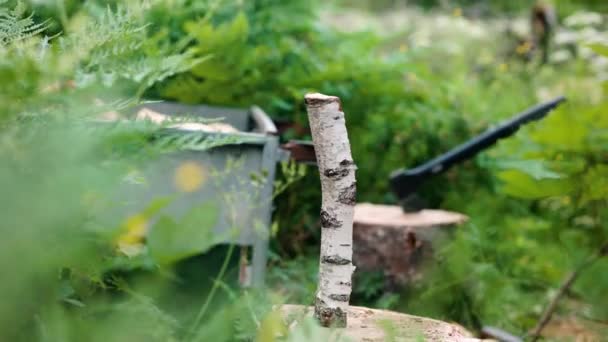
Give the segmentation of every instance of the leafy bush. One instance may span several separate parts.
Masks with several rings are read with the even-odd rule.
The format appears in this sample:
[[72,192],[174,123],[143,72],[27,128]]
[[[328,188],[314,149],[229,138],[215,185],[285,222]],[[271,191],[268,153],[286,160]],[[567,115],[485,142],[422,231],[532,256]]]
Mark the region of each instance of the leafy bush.
[[439,0],[376,0],[372,1],[368,0],[359,0],[346,2],[342,0],[334,1],[342,6],[353,5],[363,8],[378,11],[389,11],[395,8],[415,5],[427,10],[452,8],[456,8],[460,11],[464,10],[469,12],[475,16],[512,16],[528,12],[534,3],[550,3],[554,5],[558,11],[558,14],[564,16],[578,10],[584,9],[604,12],[608,10],[608,5],[602,0],[565,0],[543,1],[507,0],[484,1],[482,0],[457,0],[448,2]]
[[[358,166],[358,193],[361,201],[395,201],[388,189],[388,175],[396,169],[417,164],[462,141],[471,134],[468,122],[462,118],[458,105],[442,95],[444,84],[439,77],[412,79],[417,72],[432,76],[432,71],[412,63],[410,54],[398,52],[385,55],[381,38],[371,33],[342,33],[318,22],[316,8],[307,1],[258,1],[243,3],[229,1],[211,13],[201,9],[199,19],[187,20],[180,25],[173,22],[163,22],[163,27],[181,27],[193,41],[186,51],[199,59],[210,56],[187,73],[180,74],[155,88],[150,94],[189,103],[205,103],[229,106],[259,104],[275,118],[290,120],[303,127],[308,126],[302,97],[306,92],[316,91],[340,96],[346,113],[354,157]],[[279,240],[287,239],[295,230],[315,232],[319,204],[318,179],[312,172],[279,198],[276,218],[280,231]],[[441,202],[440,185],[428,188],[427,194],[433,203]],[[281,251],[289,252],[303,247],[281,242]],[[291,131],[284,138],[308,138],[305,134]],[[191,13],[199,10],[191,4]],[[387,153],[377,153],[379,148]]]
[[[441,250],[439,266],[431,277],[418,288],[416,299],[407,304],[413,312],[458,320],[476,328],[486,324],[495,325],[523,335],[536,324],[544,308],[568,274],[591,258],[597,256],[608,240],[607,231],[604,224],[606,212],[606,152],[608,127],[605,120],[607,107],[603,94],[606,88],[594,75],[569,75],[564,72],[553,86],[568,94],[569,102],[540,123],[524,128],[517,137],[499,145],[490,158],[483,158],[484,164],[496,174],[498,183],[494,190],[478,190],[473,195],[474,200],[463,203],[460,194],[450,194],[445,205],[469,213],[472,221],[458,231],[455,241]],[[560,304],[562,315],[569,315],[567,308],[578,312],[582,320],[606,320],[605,299],[599,296],[598,289],[607,287],[605,274],[608,264],[604,258],[586,269]],[[598,53],[605,48],[596,46]]]
[[[137,94],[183,68],[199,62],[186,54],[173,54],[163,48],[162,39],[149,38],[137,7],[78,12],[69,22],[70,32],[52,39],[35,33],[45,27],[20,17],[26,12],[19,6],[0,13],[3,40],[0,45],[0,149],[1,215],[0,270],[4,276],[0,290],[6,298],[0,306],[0,339],[13,341],[100,340],[208,340],[210,336],[223,341],[255,336],[258,326],[253,322],[270,310],[263,301],[251,296],[242,300],[230,300],[241,296],[219,279],[216,288],[224,288],[222,295],[205,294],[211,285],[206,272],[197,272],[200,287],[190,288],[179,283],[190,277],[182,264],[163,262],[168,253],[191,253],[192,244],[207,236],[202,234],[191,237],[182,246],[150,244],[150,254],[133,257],[119,244],[141,239],[141,228],[163,207],[163,201],[152,199],[150,206],[136,217],[125,217],[122,202],[117,200],[128,186],[140,182],[134,172],[161,155],[188,146],[202,149],[219,143],[196,135],[172,143],[160,126],[133,122],[105,123],[95,122],[101,113],[122,110],[137,102]],[[207,210],[197,212],[197,232],[204,233],[212,227],[200,223],[201,214],[209,220],[214,217]],[[180,232],[190,229],[186,221],[169,227]],[[200,253],[209,248],[208,241],[196,247]],[[233,261],[220,251],[219,260]],[[208,256],[208,262],[215,266],[219,262]],[[208,318],[213,309],[216,319]],[[156,233],[170,234],[159,228]]]

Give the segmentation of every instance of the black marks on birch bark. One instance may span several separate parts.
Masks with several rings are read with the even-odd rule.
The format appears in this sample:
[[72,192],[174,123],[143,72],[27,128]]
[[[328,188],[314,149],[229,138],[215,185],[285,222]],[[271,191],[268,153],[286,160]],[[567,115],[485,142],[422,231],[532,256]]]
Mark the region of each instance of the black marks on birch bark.
[[338,255],[330,255],[328,256],[324,256],[321,261],[323,263],[331,264],[336,265],[346,265],[351,264],[351,260],[343,258]]
[[354,165],[354,162],[351,160],[347,160],[346,159],[342,160],[339,164],[341,166],[349,166]]
[[326,303],[321,299],[317,297],[316,299],[314,315],[317,320],[321,326],[325,327],[329,327],[344,328],[347,326],[347,313],[339,308],[332,308],[328,307]]
[[324,228],[338,228],[342,226],[342,222],[340,221],[334,216],[330,214],[326,211],[325,210],[321,210],[320,216],[321,222],[321,226]]
[[332,294],[328,296],[330,297],[329,298],[333,300],[344,302],[348,302],[350,297],[350,295],[344,294]]
[[339,202],[346,205],[355,205],[356,203],[356,182],[353,182],[351,185],[341,191],[338,197],[338,202]]
[[336,168],[332,168],[326,169],[323,173],[325,176],[331,179],[335,180],[339,180],[349,175],[350,173],[350,166],[351,166],[355,165],[353,161],[344,159],[340,162],[338,167]]
[[324,175],[329,178],[331,179],[338,180],[343,178],[347,176],[350,172],[348,169],[344,168],[337,168],[333,169],[327,169],[324,171]]

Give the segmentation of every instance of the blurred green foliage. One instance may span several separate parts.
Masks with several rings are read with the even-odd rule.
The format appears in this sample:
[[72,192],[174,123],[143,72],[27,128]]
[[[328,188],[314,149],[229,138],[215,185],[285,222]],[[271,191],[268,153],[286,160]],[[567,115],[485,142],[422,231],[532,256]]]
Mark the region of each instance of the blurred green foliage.
[[366,9],[377,11],[390,11],[391,9],[408,6],[418,6],[426,10],[441,9],[450,9],[459,8],[466,13],[476,17],[483,16],[511,16],[518,15],[523,13],[527,14],[530,8],[536,3],[551,4],[556,7],[558,15],[562,16],[566,16],[578,10],[587,10],[604,12],[608,11],[608,4],[602,0],[542,0],[538,1],[532,0],[495,0],[491,1],[479,0],[452,0],[448,1],[444,0],[357,0],[351,1],[335,0],[336,3],[342,6],[355,6]]
[[[395,169],[421,162],[465,139],[472,131],[457,105],[445,93],[446,86],[429,66],[413,63],[409,54],[398,52],[385,54],[382,40],[373,33],[341,33],[317,21],[317,8],[306,1],[268,1],[250,2],[226,1],[211,14],[200,8],[199,19],[183,21],[180,33],[192,38],[192,45],[185,50],[196,58],[210,56],[187,73],[181,74],[156,87],[150,94],[189,103],[205,103],[221,105],[238,105],[263,104],[265,110],[278,119],[288,119],[306,128],[306,116],[303,105],[303,94],[313,91],[335,94],[341,98],[348,117],[347,123],[350,134],[353,153],[358,166],[359,198],[364,201],[394,201],[387,184],[388,175]],[[315,232],[320,196],[316,174],[310,172],[305,178],[279,197],[276,219],[280,228],[279,240],[288,239],[299,230]],[[427,188],[428,199],[435,204],[441,200],[441,184]],[[282,243],[278,247],[291,254],[300,247]],[[308,138],[301,133],[287,132],[285,137]],[[164,26],[180,27],[165,20]],[[379,148],[387,153],[377,153]],[[191,13],[199,9],[193,6]]]
[[[141,15],[145,9],[134,2],[113,9],[94,6],[81,8],[65,22],[67,32],[56,37],[35,34],[42,28],[28,18],[29,12],[22,4],[15,8],[4,2],[0,16],[0,56],[0,159],[1,213],[0,272],[3,276],[0,288],[4,299],[0,308],[0,339],[8,341],[173,341],[180,340],[205,341],[211,338],[226,341],[255,336],[258,327],[255,323],[269,311],[269,299],[250,296],[244,300],[233,290],[236,277],[232,268],[215,280],[218,264],[235,264],[234,260],[222,250],[210,249],[213,241],[207,238],[217,215],[214,202],[196,208],[180,222],[173,222],[161,215],[161,209],[168,203],[167,199],[151,199],[147,208],[131,217],[125,217],[122,198],[125,189],[140,183],[134,173],[159,156],[185,148],[203,149],[236,141],[232,139],[209,139],[197,133],[176,138],[162,126],[141,122],[99,122],[100,113],[126,110],[139,101],[141,92],[170,75],[200,62],[186,54],[172,53],[158,36],[150,37]],[[145,229],[146,223],[160,216],[152,230],[149,252],[133,257],[118,242],[136,243],[127,234]],[[206,258],[189,267],[183,257],[210,251]],[[195,324],[193,319],[197,313],[203,319]],[[195,267],[196,274],[188,273]]]
[[[499,145],[490,158],[485,158],[479,161],[496,174],[496,186],[490,189],[475,191],[473,201],[463,204],[463,195],[449,194],[444,206],[468,213],[472,220],[456,234],[455,240],[440,251],[438,266],[430,277],[411,292],[407,306],[414,312],[457,320],[477,329],[486,324],[497,325],[522,335],[536,324],[544,308],[567,274],[599,251],[608,242],[608,231],[605,225],[607,203],[606,198],[608,131],[606,119],[605,81],[598,80],[593,74],[574,74],[558,73],[559,77],[550,87],[563,89],[569,97],[569,102],[540,123],[526,127],[513,139]],[[598,293],[598,289],[607,287],[608,280],[605,276],[608,265],[607,260],[601,260],[582,275],[562,304],[562,315],[575,315],[583,319],[602,321],[606,319],[606,298]],[[603,53],[602,45],[592,47],[599,53]],[[598,336],[605,336],[606,330],[595,331]]]
[[[125,109],[143,98],[235,106],[260,105],[276,119],[288,119],[306,128],[303,94],[313,90],[342,97],[357,170],[359,201],[395,202],[387,186],[388,173],[398,168],[414,166],[461,142],[494,123],[552,94],[567,93],[571,103],[545,120],[520,132],[518,137],[426,184],[422,190],[430,205],[464,212],[471,218],[438,253],[438,265],[424,281],[396,294],[384,293],[379,273],[358,279],[353,299],[359,303],[455,320],[474,328],[491,323],[521,334],[535,324],[540,311],[564,274],[606,240],[606,109],[606,89],[582,58],[540,68],[504,56],[499,35],[482,40],[451,34],[445,26],[429,46],[412,46],[414,32],[394,32],[386,37],[369,31],[346,33],[319,20],[320,3],[302,0],[210,1],[173,0],[131,1],[29,1],[36,14],[27,20],[29,11],[5,0],[0,11],[0,166],[1,210],[0,271],[7,275],[0,285],[0,335],[2,340],[199,340],[269,340],[286,330],[270,306],[269,292],[308,305],[315,290],[319,230],[317,223],[320,197],[317,173],[285,166],[280,170],[291,186],[278,195],[270,278],[273,290],[257,295],[232,289],[235,269],[226,270],[225,280],[215,278],[219,265],[236,263],[232,249],[210,249],[213,239],[200,223],[212,224],[216,208],[209,202],[179,222],[159,219],[145,254],[131,258],[116,251],[116,239],[132,221],[114,214],[117,204],[113,199],[124,179],[143,164],[180,146],[149,143],[159,136],[159,127],[131,123],[92,128],[90,122],[100,113]],[[581,316],[606,321],[606,263],[604,259],[578,281],[571,295]],[[491,1],[491,14],[527,12],[527,4]],[[323,334],[307,323],[286,340],[300,340]],[[601,8],[604,2],[588,0],[586,4],[558,1],[562,8]],[[162,200],[152,198],[146,218],[159,216]],[[305,129],[287,131],[284,138],[308,138]],[[480,2],[464,1],[451,4],[474,10]],[[466,48],[453,52],[441,48],[449,43]],[[206,148],[214,145],[194,138],[190,142]],[[420,1],[424,6],[436,6],[435,1]],[[207,249],[210,253],[202,257],[192,256]]]

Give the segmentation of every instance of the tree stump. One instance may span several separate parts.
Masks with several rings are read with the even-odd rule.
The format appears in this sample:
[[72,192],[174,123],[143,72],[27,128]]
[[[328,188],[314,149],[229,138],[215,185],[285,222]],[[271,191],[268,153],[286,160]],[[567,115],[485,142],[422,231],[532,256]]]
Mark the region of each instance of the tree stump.
[[364,203],[355,205],[354,216],[353,239],[353,262],[357,268],[355,272],[364,271],[383,271],[387,288],[392,289],[405,285],[420,278],[423,263],[432,259],[432,245],[447,236],[446,231],[453,227],[466,221],[467,217],[462,214],[440,210],[424,210],[413,213],[404,213],[400,206],[379,205]]
[[[314,336],[318,339],[329,342],[344,341],[355,341],[376,342],[393,341],[397,342],[406,341],[435,341],[466,342],[483,341],[473,337],[471,333],[459,325],[422,317],[414,316],[390,311],[371,309],[363,307],[352,306],[348,308],[348,321],[346,329],[327,329],[322,332],[324,336]],[[283,305],[279,309],[286,325],[293,331],[298,328],[302,318],[312,316],[314,308],[298,305]]]

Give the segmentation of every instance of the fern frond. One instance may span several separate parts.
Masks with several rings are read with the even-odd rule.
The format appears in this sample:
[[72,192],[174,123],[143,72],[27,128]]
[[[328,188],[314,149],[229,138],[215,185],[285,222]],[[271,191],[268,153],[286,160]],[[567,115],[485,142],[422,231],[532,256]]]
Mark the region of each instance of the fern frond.
[[139,49],[145,37],[145,29],[146,25],[140,25],[134,20],[133,15],[121,6],[117,6],[119,7],[113,12],[109,7],[100,14],[92,18],[76,29],[74,33],[70,35],[62,37],[59,42],[60,49],[65,52],[69,52],[80,51],[83,56],[93,53],[92,60],[89,64],[95,64],[95,60],[102,59],[112,56],[123,54],[128,51],[135,51]]
[[83,81],[82,85],[99,82],[109,87],[125,79],[139,86],[137,93],[138,98],[149,87],[174,75],[189,70],[206,59],[206,56],[197,56],[189,52],[183,53],[171,45],[163,44],[165,36],[160,34],[150,38],[147,32],[148,25],[142,22],[142,18],[137,11],[124,6],[119,6],[114,10],[108,8],[97,12],[74,33],[59,40],[60,50],[70,53],[77,53],[84,62],[78,71],[79,79]]
[[[5,8],[0,8],[0,47],[6,46],[16,41],[26,39],[36,35],[47,29],[48,25],[48,20],[40,23],[35,23],[33,19],[33,13],[22,19],[26,11],[26,7],[23,2],[19,1],[13,9]],[[0,5],[7,2],[6,1],[2,1]]]
[[203,132],[186,132],[178,130],[163,130],[158,132],[157,137],[155,140],[155,144],[162,152],[169,152],[177,150],[203,151],[226,145],[249,143],[259,140],[254,137],[250,137],[238,135],[216,134],[211,134]]

